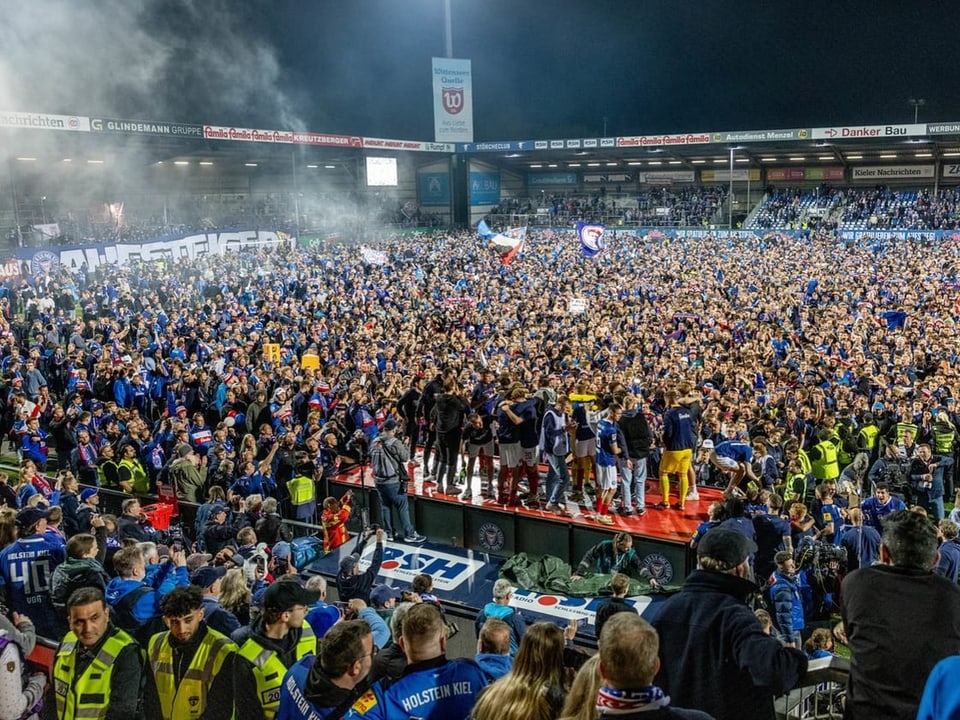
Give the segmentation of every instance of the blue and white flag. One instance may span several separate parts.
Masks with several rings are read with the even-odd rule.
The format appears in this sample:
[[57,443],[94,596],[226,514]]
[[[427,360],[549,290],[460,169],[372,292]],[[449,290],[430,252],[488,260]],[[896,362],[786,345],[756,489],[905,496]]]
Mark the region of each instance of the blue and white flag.
[[581,243],[582,252],[584,257],[593,257],[601,253],[606,247],[606,240],[604,236],[605,229],[605,225],[601,224],[578,222],[576,226],[577,233]]

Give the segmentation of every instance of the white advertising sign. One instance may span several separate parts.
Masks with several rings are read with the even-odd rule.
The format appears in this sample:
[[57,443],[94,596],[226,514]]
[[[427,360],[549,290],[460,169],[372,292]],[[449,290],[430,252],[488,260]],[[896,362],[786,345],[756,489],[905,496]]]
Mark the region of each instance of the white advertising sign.
[[902,124],[904,125],[841,126],[822,128],[812,128],[811,133],[812,139],[830,140],[835,139],[866,138],[886,138],[916,136],[926,136],[927,124]]
[[473,121],[471,61],[462,59],[438,58],[432,59],[433,85],[433,98],[436,142],[461,142],[472,143],[474,136]]
[[935,165],[891,165],[889,166],[872,166],[854,167],[852,171],[852,179],[857,180],[935,178]]

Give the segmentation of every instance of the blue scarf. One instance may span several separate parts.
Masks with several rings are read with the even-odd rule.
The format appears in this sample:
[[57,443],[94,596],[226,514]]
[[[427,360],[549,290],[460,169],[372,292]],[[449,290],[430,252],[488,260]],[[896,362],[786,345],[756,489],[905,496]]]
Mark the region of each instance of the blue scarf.
[[659,688],[653,684],[645,688],[634,690],[622,690],[604,686],[600,688],[596,703],[596,708],[601,717],[614,716],[646,711],[654,711],[669,705],[671,699]]

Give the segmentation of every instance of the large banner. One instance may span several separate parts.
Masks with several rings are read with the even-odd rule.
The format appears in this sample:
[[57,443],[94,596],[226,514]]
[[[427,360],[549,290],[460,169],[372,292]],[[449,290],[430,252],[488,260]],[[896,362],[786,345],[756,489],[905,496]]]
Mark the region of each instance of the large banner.
[[935,177],[935,165],[889,165],[887,166],[865,166],[853,168],[851,177],[852,181],[872,181],[880,179],[931,179]]
[[114,119],[95,118],[90,121],[91,130],[97,132],[161,136],[174,136],[200,138],[204,137],[203,125],[193,124]]
[[473,143],[472,77],[470,60],[443,58],[432,58],[433,84],[433,97],[435,128],[435,142],[454,142]]
[[281,231],[263,230],[218,230],[205,233],[184,235],[169,235],[138,243],[97,244],[49,249],[23,248],[17,251],[17,258],[25,262],[32,275],[46,274],[60,265],[75,271],[85,264],[91,270],[102,264],[124,264],[131,261],[147,261],[156,260],[174,262],[181,258],[193,259],[207,254],[214,255],[271,247],[292,247],[296,241],[293,237]]
[[470,174],[470,203],[472,206],[498,204],[500,201],[500,177],[498,172],[480,172],[472,171]]
[[419,172],[418,177],[419,201],[422,206],[441,207],[449,207],[451,202],[450,179],[448,172]]
[[89,117],[46,114],[48,113],[16,112],[0,111],[0,127],[14,128],[90,132],[90,122]]

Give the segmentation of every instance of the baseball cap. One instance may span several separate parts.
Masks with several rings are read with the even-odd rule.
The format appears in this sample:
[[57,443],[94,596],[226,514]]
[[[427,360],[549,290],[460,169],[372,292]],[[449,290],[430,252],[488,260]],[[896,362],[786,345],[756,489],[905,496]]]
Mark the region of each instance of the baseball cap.
[[90,498],[98,494],[98,488],[88,488],[83,490],[80,494],[80,498],[81,502],[86,502]]
[[376,606],[383,607],[391,598],[398,600],[402,597],[399,590],[388,585],[384,584],[374,586],[370,592],[371,603]]
[[345,574],[350,572],[359,564],[359,556],[356,554],[351,554],[342,559],[339,564],[340,572]]
[[214,517],[221,512],[227,512],[227,506],[221,502],[216,502],[212,504],[210,512],[210,517]]
[[289,559],[291,552],[291,547],[289,543],[285,541],[278,541],[271,549],[271,555],[276,559]]
[[735,567],[741,563],[752,553],[756,552],[757,546],[754,542],[736,530],[720,527],[707,531],[697,548],[697,557],[707,557],[724,564],[728,570]]
[[391,417],[386,419],[383,424],[382,429],[387,431],[396,429],[397,423],[395,419]]
[[702,442],[701,448],[704,449],[712,449],[714,448],[714,444],[712,440],[708,439],[707,439]]
[[186,558],[186,566],[189,573],[194,573],[212,560],[213,556],[208,553],[193,553]]
[[208,566],[204,566],[196,570],[191,577],[191,584],[204,588],[208,588],[214,584],[217,579],[224,577],[227,571],[225,567],[220,566],[216,567]]
[[28,528],[36,524],[39,520],[47,518],[49,514],[49,510],[43,509],[36,507],[29,507],[19,511],[16,517],[16,525],[22,528]]
[[317,601],[320,595],[319,591],[311,591],[304,588],[296,581],[277,581],[270,585],[265,591],[262,598],[261,604],[264,609],[270,609],[282,612],[290,609],[296,605],[309,605]]

